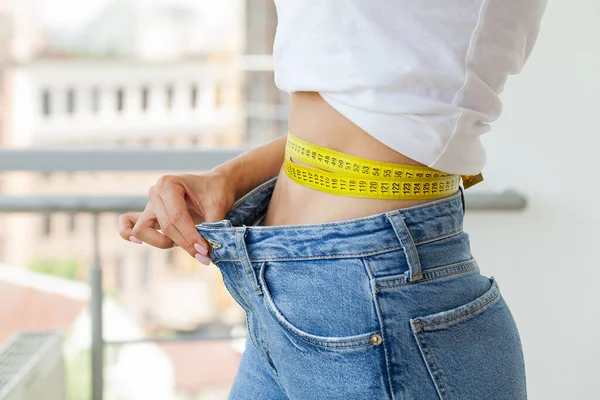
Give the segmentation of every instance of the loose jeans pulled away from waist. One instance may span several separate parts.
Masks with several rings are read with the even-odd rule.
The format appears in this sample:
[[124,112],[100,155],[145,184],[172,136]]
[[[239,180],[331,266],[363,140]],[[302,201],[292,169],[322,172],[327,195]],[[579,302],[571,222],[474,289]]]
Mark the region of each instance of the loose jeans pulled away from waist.
[[281,399],[306,400],[404,399],[513,400],[526,399],[524,361],[518,329],[495,278],[483,276],[471,254],[468,236],[462,229],[464,210],[463,192],[419,206],[388,211],[364,217],[326,223],[278,226],[252,226],[265,215],[276,181],[275,176],[238,200],[223,220],[198,224],[197,229],[213,246],[212,261],[219,268],[228,291],[245,311],[249,337],[229,399]]

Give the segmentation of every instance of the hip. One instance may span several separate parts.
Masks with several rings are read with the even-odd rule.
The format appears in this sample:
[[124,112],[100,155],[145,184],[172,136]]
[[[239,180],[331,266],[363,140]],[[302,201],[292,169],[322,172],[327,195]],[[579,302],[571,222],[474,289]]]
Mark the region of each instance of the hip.
[[235,204],[224,220],[200,224],[197,229],[213,246],[212,260],[220,270],[228,290],[246,312],[250,341],[289,399],[340,399],[351,398],[412,399],[522,399],[526,398],[523,358],[518,330],[495,278],[483,276],[471,254],[469,238],[462,228],[464,211],[461,193],[423,205],[389,211],[360,218],[325,223],[276,226],[255,225],[265,214],[275,183],[273,179],[261,185]]

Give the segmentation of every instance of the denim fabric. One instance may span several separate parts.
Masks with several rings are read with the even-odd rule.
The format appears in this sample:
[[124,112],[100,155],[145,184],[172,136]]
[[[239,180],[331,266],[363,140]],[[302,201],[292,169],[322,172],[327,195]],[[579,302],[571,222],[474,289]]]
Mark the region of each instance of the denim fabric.
[[463,192],[416,207],[393,210],[364,217],[326,223],[278,226],[253,225],[265,215],[276,181],[275,177],[254,189],[236,202],[223,220],[198,224],[197,229],[213,246],[212,261],[219,268],[228,291],[245,311],[249,337],[229,398],[234,400],[278,399],[311,400],[397,399],[516,400],[527,399],[523,353],[517,326],[494,277],[483,276],[471,254],[468,235],[462,229],[464,210]]

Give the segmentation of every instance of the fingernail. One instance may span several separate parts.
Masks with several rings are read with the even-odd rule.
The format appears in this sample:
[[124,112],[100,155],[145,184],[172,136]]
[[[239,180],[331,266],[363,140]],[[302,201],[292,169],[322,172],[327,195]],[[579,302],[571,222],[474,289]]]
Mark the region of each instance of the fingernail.
[[130,236],[129,239],[131,242],[138,244],[143,244],[143,242],[142,241],[138,239],[133,236]]
[[198,254],[195,255],[196,260],[203,264],[208,265],[210,265],[211,261],[211,260],[203,255],[198,253]]
[[194,246],[195,250],[199,253],[203,255],[207,255],[209,250],[197,243],[193,245]]

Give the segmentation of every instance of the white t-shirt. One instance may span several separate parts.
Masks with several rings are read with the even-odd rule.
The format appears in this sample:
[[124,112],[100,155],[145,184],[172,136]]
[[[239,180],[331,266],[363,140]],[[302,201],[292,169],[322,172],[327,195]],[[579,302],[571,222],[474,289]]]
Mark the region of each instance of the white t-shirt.
[[450,173],[472,176],[482,171],[486,158],[479,136],[490,130],[490,123],[500,116],[502,104],[499,98],[508,75],[520,72],[533,47],[547,0],[275,0],[278,18],[274,49],[275,85],[285,92],[318,91],[327,103],[372,136],[391,148],[430,167]]

